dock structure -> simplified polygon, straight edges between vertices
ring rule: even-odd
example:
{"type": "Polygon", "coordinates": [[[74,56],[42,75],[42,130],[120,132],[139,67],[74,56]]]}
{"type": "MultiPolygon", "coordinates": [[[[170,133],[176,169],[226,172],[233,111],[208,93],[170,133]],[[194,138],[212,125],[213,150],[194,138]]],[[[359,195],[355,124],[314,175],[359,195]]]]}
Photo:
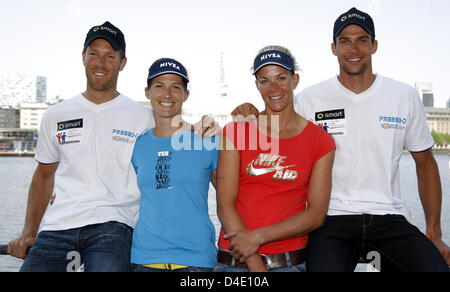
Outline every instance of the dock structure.
{"type": "Polygon", "coordinates": [[[0,152],[0,158],[3,157],[34,157],[36,153],[32,152],[18,153],[12,152],[0,152]]]}
{"type": "Polygon", "coordinates": [[[15,128],[0,128],[0,155],[5,156],[22,156],[33,155],[37,144],[38,134],[37,130],[31,130],[15,128]]]}

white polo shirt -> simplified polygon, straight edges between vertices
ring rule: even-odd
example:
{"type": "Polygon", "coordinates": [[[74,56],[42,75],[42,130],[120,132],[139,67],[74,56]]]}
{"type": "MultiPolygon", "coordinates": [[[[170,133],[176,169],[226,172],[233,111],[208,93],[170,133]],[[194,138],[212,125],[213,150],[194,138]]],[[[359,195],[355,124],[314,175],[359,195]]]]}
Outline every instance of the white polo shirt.
{"type": "Polygon", "coordinates": [[[307,88],[296,97],[296,111],[305,118],[319,124],[335,138],[337,149],[333,172],[333,181],[329,215],[344,215],[367,214],[377,215],[400,214],[408,217],[401,195],[399,175],[399,164],[404,148],[414,153],[430,149],[435,144],[426,122],[426,118],[423,105],[417,92],[414,88],[391,79],[378,75],[372,87],[362,94],[355,94],[342,85],[337,76],[314,86],[307,88]]]}
{"type": "Polygon", "coordinates": [[[131,158],[135,142],[139,135],[154,127],[153,111],[122,95],[109,102],[99,105],[93,103],[80,95],[71,99],[50,107],[43,117],[35,158],[38,162],[46,164],[59,163],[55,178],[54,195],[47,209],[40,227],[40,231],[54,231],[72,229],[94,224],[116,221],[134,227],[137,217],[139,201],[139,192],[136,182],[136,176],[131,164],[131,158]]]}

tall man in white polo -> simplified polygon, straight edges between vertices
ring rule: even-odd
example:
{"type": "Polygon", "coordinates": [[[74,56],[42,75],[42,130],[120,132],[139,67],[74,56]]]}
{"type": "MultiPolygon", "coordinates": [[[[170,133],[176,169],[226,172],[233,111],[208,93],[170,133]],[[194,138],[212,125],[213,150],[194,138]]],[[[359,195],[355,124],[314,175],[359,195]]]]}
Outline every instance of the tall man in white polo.
{"type": "Polygon", "coordinates": [[[335,139],[338,148],[334,165],[332,193],[328,216],[323,227],[312,233],[309,246],[308,270],[313,271],[353,271],[360,257],[365,257],[368,252],[377,252],[381,258],[381,271],[448,271],[448,266],[442,255],[448,258],[449,248],[443,241],[440,220],[442,197],[439,172],[431,150],[434,142],[427,124],[423,106],[417,93],[412,87],[374,73],[372,69],[372,57],[378,49],[373,20],[368,14],[354,8],[338,17],[335,23],[332,50],[340,65],[339,75],[302,91],[298,98],[297,111],[306,118],[322,125],[335,139]],[[404,148],[410,151],[416,163],[420,194],[426,217],[428,238],[405,219],[406,212],[401,195],[399,176],[399,163],[404,148]]]}

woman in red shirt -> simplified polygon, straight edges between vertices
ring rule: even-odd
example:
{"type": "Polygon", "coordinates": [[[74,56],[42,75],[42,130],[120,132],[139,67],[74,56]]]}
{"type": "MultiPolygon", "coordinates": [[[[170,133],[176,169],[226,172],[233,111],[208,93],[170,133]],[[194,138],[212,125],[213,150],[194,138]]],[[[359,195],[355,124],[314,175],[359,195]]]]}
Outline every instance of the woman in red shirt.
{"type": "Polygon", "coordinates": [[[248,271],[255,272],[278,271],[305,271],[305,250],[309,233],[322,225],[327,214],[331,188],[331,176],[335,147],[333,138],[320,128],[302,118],[294,110],[294,91],[300,80],[295,59],[287,48],[275,46],[263,48],[255,59],[253,71],[256,78],[256,85],[265,103],[265,110],[256,121],[248,123],[232,123],[225,127],[222,139],[222,148],[219,159],[217,192],[218,214],[222,224],[222,230],[219,242],[218,266],[215,271],[220,272],[248,271]]]}

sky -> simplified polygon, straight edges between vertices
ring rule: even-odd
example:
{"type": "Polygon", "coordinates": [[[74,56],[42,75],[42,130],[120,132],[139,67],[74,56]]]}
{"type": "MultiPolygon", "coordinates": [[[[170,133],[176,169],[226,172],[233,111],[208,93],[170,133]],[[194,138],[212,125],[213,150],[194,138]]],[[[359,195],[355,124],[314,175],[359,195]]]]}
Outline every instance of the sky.
{"type": "Polygon", "coordinates": [[[262,100],[256,89],[250,69],[257,52],[263,47],[269,45],[281,45],[290,49],[296,57],[302,70],[299,90],[334,76],[338,73],[337,58],[331,53],[332,31],[334,22],[339,15],[354,7],[367,12],[374,18],[379,48],[374,58],[374,71],[414,86],[417,81],[432,82],[435,95],[435,106],[444,107],[450,96],[450,1],[443,0],[258,0],[223,1],[215,0],[166,0],[162,1],[146,0],[22,0],[3,1],[0,6],[1,63],[0,73],[30,73],[48,77],[48,99],[60,95],[64,100],[85,91],[86,82],[81,53],[86,34],[91,27],[110,21],[124,32],[126,38],[128,63],[119,78],[119,91],[137,101],[145,101],[144,91],[148,69],[155,60],[162,57],[175,58],[187,67],[191,78],[190,97],[184,107],[203,114],[226,112],[245,102],[251,102],[262,108],[262,100]],[[225,71],[225,80],[228,85],[228,95],[225,99],[219,96],[220,90],[221,54],[225,71]]]}

